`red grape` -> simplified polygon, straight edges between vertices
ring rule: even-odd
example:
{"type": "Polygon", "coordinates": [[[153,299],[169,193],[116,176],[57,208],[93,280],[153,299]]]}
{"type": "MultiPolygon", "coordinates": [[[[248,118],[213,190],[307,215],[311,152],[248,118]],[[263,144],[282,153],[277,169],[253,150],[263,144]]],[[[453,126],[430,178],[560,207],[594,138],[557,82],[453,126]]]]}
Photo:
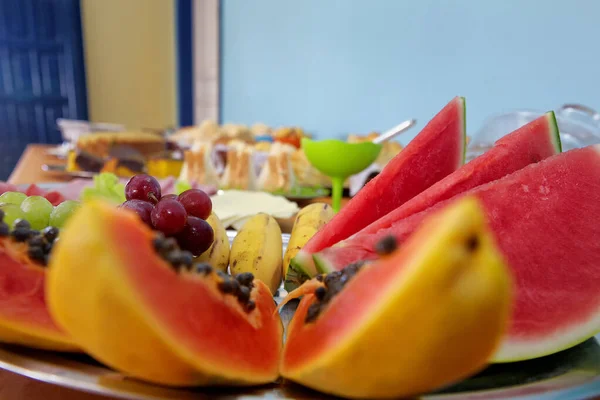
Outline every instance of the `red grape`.
{"type": "Polygon", "coordinates": [[[210,248],[214,240],[214,233],[212,227],[205,220],[190,215],[187,219],[187,223],[184,229],[176,237],[179,245],[182,249],[191,252],[195,257],[200,255],[210,248]]]}
{"type": "Polygon", "coordinates": [[[132,211],[138,215],[142,221],[150,226],[152,226],[150,213],[153,209],[153,205],[148,202],[143,201],[138,199],[133,199],[125,202],[118,207],[132,211]]]}
{"type": "Polygon", "coordinates": [[[210,216],[212,209],[212,202],[210,198],[206,193],[201,190],[195,189],[189,189],[180,194],[178,198],[186,210],[189,215],[200,218],[206,220],[210,216]]]}
{"type": "Polygon", "coordinates": [[[154,177],[143,174],[132,176],[125,187],[125,195],[127,200],[138,199],[156,204],[161,198],[161,188],[159,183],[154,177]]]}
{"type": "Polygon", "coordinates": [[[177,200],[178,198],[179,197],[175,194],[166,194],[168,195],[164,195],[160,198],[162,199],[166,199],[169,198],[177,200]]]}
{"type": "Polygon", "coordinates": [[[178,233],[186,226],[187,214],[183,205],[176,200],[168,198],[158,202],[151,211],[151,221],[154,228],[162,232],[166,235],[172,235],[178,233]]]}

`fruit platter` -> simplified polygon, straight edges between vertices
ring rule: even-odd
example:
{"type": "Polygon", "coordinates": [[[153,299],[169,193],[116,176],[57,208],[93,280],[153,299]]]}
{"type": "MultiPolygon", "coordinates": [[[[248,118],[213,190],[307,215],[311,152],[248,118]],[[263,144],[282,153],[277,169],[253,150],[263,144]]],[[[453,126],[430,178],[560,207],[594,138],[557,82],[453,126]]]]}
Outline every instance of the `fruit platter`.
{"type": "Polygon", "coordinates": [[[456,96],[433,117],[418,135],[337,213],[328,203],[312,203],[298,210],[290,234],[283,234],[277,219],[267,211],[247,216],[231,231],[215,211],[219,199],[208,188],[163,181],[148,174],[136,174],[123,183],[115,174],[103,173],[73,195],[69,186],[53,188],[0,186],[0,367],[38,380],[114,397],[131,399],[244,398],[403,398],[416,396],[435,399],[545,398],[580,399],[600,394],[600,292],[600,229],[595,217],[600,214],[600,148],[596,145],[563,151],[553,111],[500,138],[488,151],[465,163],[466,99],[456,96]]]}

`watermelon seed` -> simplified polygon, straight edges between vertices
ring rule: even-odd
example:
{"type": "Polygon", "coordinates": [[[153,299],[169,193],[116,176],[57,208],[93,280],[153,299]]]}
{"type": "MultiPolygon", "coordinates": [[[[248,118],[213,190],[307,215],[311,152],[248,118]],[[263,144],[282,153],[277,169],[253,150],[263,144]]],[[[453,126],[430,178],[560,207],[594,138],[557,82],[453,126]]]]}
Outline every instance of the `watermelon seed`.
{"type": "Polygon", "coordinates": [[[388,235],[379,241],[375,246],[375,251],[378,255],[382,256],[389,255],[397,249],[397,242],[394,236],[388,235]]]}

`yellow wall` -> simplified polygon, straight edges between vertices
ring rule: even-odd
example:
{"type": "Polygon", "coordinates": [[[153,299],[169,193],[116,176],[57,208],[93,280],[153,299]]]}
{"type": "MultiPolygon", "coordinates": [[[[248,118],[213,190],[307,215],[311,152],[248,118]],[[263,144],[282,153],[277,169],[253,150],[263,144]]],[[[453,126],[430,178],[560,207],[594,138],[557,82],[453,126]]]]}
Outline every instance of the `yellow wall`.
{"type": "Polygon", "coordinates": [[[97,122],[121,123],[133,128],[163,128],[177,125],[176,102],[176,76],[174,0],[82,0],[82,20],[87,80],[88,102],[90,120],[97,122]]]}

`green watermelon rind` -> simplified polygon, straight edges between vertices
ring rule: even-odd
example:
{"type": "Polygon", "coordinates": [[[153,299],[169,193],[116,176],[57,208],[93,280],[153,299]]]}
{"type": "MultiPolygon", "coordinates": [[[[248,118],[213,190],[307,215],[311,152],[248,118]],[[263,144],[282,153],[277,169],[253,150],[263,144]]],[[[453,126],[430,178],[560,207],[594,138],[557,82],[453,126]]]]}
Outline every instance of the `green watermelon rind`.
{"type": "Polygon", "coordinates": [[[560,133],[558,125],[554,111],[550,111],[546,113],[546,117],[548,121],[550,130],[550,135],[551,135],[550,139],[554,147],[557,154],[562,152],[562,145],[560,137],[560,133]]]}
{"type": "Polygon", "coordinates": [[[319,274],[327,274],[336,270],[336,269],[331,266],[327,261],[326,258],[322,258],[319,254],[320,253],[316,253],[312,255],[313,262],[319,274]]]}
{"type": "MultiPolygon", "coordinates": [[[[522,354],[518,352],[510,352],[510,355],[504,355],[503,350],[504,346],[500,347],[495,355],[489,361],[496,364],[502,364],[529,360],[547,356],[566,350],[570,349],[592,338],[598,334],[600,334],[600,324],[598,327],[576,336],[573,339],[558,346],[549,346],[543,350],[533,353],[535,354],[529,353],[522,354]]],[[[521,346],[529,348],[530,344],[523,343],[521,346]]],[[[510,344],[507,345],[509,348],[514,345],[510,344]]]]}

